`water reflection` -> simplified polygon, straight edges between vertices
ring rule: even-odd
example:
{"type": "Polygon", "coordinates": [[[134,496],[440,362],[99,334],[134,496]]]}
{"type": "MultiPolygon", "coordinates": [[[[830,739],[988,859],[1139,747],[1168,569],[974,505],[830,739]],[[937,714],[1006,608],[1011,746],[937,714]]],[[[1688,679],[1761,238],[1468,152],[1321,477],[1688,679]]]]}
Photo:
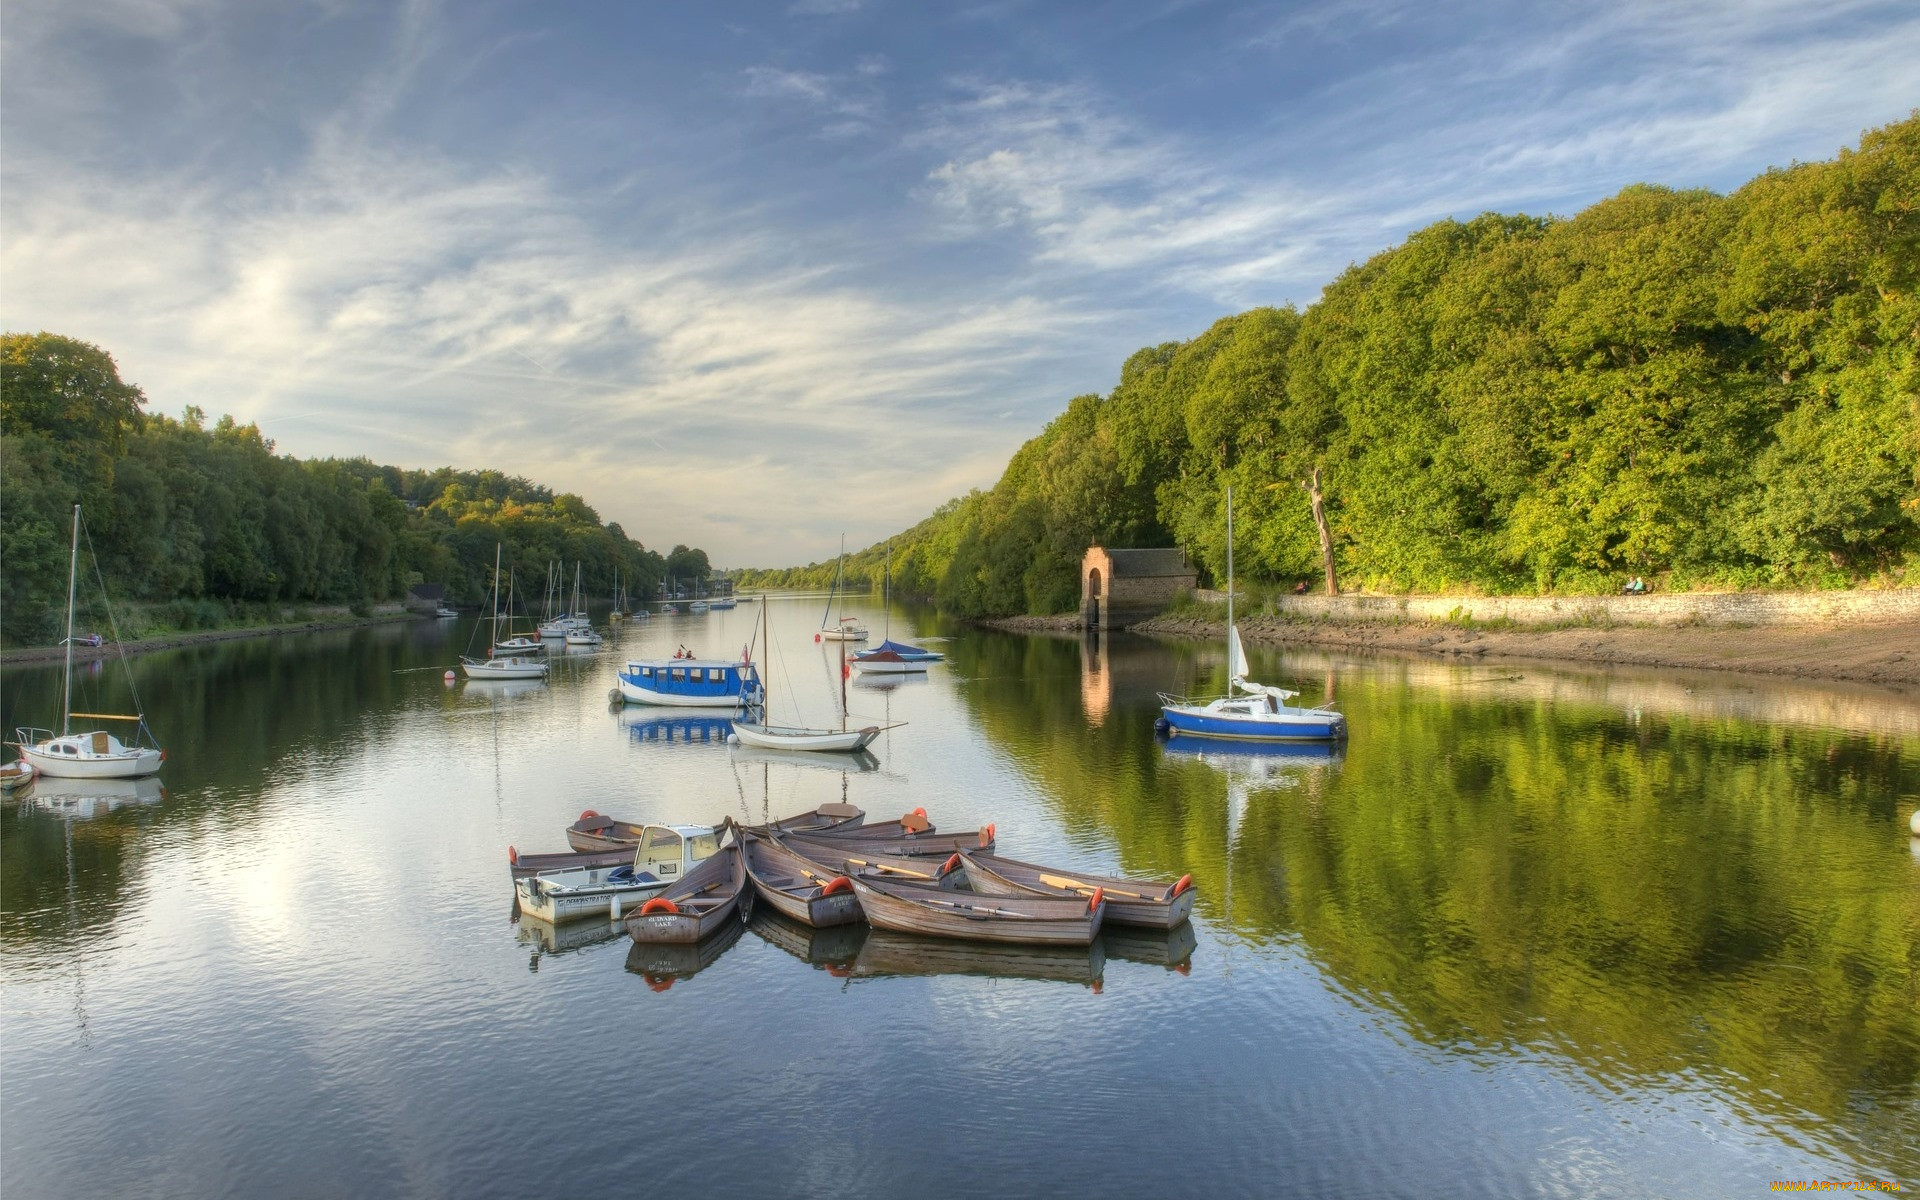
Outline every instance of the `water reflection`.
{"type": "Polygon", "coordinates": [[[616,720],[627,732],[631,740],[637,743],[654,742],[696,744],[724,744],[732,731],[731,715],[718,714],[712,709],[670,709],[647,706],[625,706],[614,710],[616,720]]]}
{"type": "Polygon", "coordinates": [[[54,815],[84,820],[89,820],[129,805],[159,804],[165,797],[165,789],[157,777],[149,776],[136,779],[76,779],[41,776],[35,779],[25,798],[26,803],[54,815]]]}
{"type": "Polygon", "coordinates": [[[626,971],[643,977],[651,991],[666,992],[677,981],[690,978],[713,963],[740,939],[746,923],[739,920],[727,920],[720,929],[698,944],[688,945],[633,943],[625,961],[626,971]]]}
{"type": "Polygon", "coordinates": [[[1098,938],[1088,947],[1040,946],[958,942],[875,929],[864,939],[851,971],[855,979],[901,976],[959,975],[1076,983],[1099,991],[1105,966],[1105,947],[1098,938]]]}
{"type": "Polygon", "coordinates": [[[963,694],[986,736],[1029,771],[1068,829],[1103,830],[1130,871],[1155,877],[1192,870],[1208,916],[1248,942],[1298,942],[1341,987],[1397,1014],[1417,1039],[1473,1052],[1552,1054],[1615,1086],[1663,1087],[1676,1076],[1710,1080],[1761,1119],[1828,1134],[1836,1127],[1878,1152],[1920,1095],[1920,877],[1895,830],[1897,798],[1920,792],[1912,707],[1888,696],[1788,686],[1780,723],[1762,723],[1768,689],[1743,680],[1704,690],[1663,680],[1402,662],[1329,664],[1324,656],[1253,651],[1256,675],[1336,687],[1354,733],[1346,748],[1265,749],[1175,738],[1156,756],[1140,733],[1156,715],[1155,691],[1207,685],[1221,668],[1211,647],[1001,638],[965,645],[963,694]]]}

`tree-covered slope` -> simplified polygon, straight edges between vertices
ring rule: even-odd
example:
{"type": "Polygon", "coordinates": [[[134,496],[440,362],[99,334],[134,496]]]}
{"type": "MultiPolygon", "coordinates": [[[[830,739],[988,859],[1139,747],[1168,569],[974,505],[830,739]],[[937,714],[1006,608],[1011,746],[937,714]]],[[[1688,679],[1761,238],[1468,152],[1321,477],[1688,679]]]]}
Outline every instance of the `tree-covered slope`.
{"type": "MultiPolygon", "coordinates": [[[[1215,573],[1224,565],[1222,490],[1235,486],[1240,573],[1274,581],[1318,578],[1319,542],[1300,482],[1321,468],[1342,584],[1386,591],[1612,591],[1630,573],[1672,586],[1828,587],[1877,580],[1920,582],[1920,297],[1920,116],[1876,131],[1833,160],[1770,170],[1730,195],[1635,185],[1567,220],[1495,215],[1438,223],[1339,276],[1307,310],[1261,308],[1221,320],[1199,337],[1135,352],[1108,396],[1084,396],[1016,453],[996,487],[958,499],[894,541],[897,581],[963,616],[1065,610],[1077,599],[1076,566],[1085,545],[1183,544],[1215,573]]],[[[743,575],[744,586],[821,585],[829,564],[743,575]]],[[[878,576],[877,546],[851,559],[854,578],[878,576]]]]}
{"type": "Polygon", "coordinates": [[[65,601],[71,504],[79,502],[108,587],[115,598],[175,603],[178,626],[217,623],[223,610],[275,603],[355,604],[400,597],[412,582],[443,582],[455,602],[478,602],[486,596],[498,541],[525,595],[540,588],[550,559],[584,563],[583,582],[590,595],[609,595],[615,569],[635,600],[652,596],[665,573],[665,560],[601,519],[582,499],[493,471],[411,470],[354,460],[301,460],[278,454],[258,428],[223,418],[209,428],[196,408],[177,420],[143,412],[143,393],[121,380],[111,357],[97,346],[45,333],[0,336],[0,634],[13,644],[57,638],[59,610],[65,601]]]}

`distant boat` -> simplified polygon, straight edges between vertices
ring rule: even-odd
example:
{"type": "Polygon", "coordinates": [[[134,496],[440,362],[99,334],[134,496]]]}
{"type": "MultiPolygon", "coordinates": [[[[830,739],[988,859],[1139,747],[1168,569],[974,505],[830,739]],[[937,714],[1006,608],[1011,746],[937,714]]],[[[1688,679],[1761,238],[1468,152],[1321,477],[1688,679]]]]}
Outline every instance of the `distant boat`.
{"type": "Polygon", "coordinates": [[[456,618],[460,615],[457,609],[449,607],[440,607],[435,610],[435,616],[438,618],[456,618]]]}
{"type": "Polygon", "coordinates": [[[696,600],[689,603],[688,610],[691,613],[703,613],[708,612],[711,606],[707,601],[696,600]]]}
{"type": "Polygon", "coordinates": [[[572,630],[565,635],[565,643],[569,646],[598,646],[604,643],[604,637],[590,628],[572,630]]]}
{"type": "Polygon", "coordinates": [[[885,582],[883,586],[883,610],[887,624],[883,632],[883,641],[879,646],[856,653],[852,661],[854,669],[868,673],[881,674],[904,674],[926,671],[929,664],[944,661],[944,655],[907,644],[895,642],[890,639],[891,583],[890,538],[887,545],[885,582]]]}
{"type": "MultiPolygon", "coordinates": [[[[461,668],[468,679],[478,680],[544,679],[548,673],[548,664],[540,659],[526,655],[494,653],[484,661],[461,656],[461,668]]],[[[493,635],[489,643],[490,647],[502,644],[499,638],[500,611],[499,604],[501,561],[501,546],[496,543],[496,565],[493,583],[492,614],[493,635]]]]}
{"type": "MultiPolygon", "coordinates": [[[[62,730],[58,736],[49,729],[25,727],[16,730],[15,739],[20,748],[20,755],[38,775],[50,778],[95,779],[130,779],[158,772],[166,755],[152,740],[135,694],[136,713],[128,715],[72,712],[72,657],[78,548],[82,520],[81,505],[75,504],[73,514],[65,647],[62,730]],[[70,725],[75,716],[97,720],[133,721],[135,743],[128,745],[104,730],[74,733],[70,725]]],[[[91,641],[98,645],[97,633],[91,641]]]]}
{"type": "Polygon", "coordinates": [[[836,563],[836,573],[827,598],[826,607],[822,619],[822,627],[817,636],[820,640],[833,641],[866,641],[870,632],[855,619],[844,615],[844,602],[842,598],[842,614],[837,622],[830,621],[836,596],[840,596],[845,554],[845,539],[843,534],[841,551],[836,563]]]}
{"type": "Polygon", "coordinates": [[[1174,734],[1245,740],[1328,740],[1346,736],[1346,716],[1327,707],[1309,709],[1285,704],[1299,692],[1248,681],[1248,665],[1233,614],[1232,488],[1227,489],[1227,553],[1228,695],[1210,700],[1160,694],[1164,725],[1174,734]]]}
{"type": "Polygon", "coordinates": [[[709,601],[707,606],[713,611],[722,611],[733,610],[736,606],[736,601],[732,598],[722,598],[709,601]]]}

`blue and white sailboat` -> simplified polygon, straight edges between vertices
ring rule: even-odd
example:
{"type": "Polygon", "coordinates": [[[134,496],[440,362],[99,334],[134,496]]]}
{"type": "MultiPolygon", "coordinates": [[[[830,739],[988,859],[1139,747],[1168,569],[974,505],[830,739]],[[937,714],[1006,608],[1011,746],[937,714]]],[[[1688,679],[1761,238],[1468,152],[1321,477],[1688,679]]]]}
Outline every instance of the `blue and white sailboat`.
{"type": "Polygon", "coordinates": [[[1248,665],[1234,618],[1232,504],[1230,487],[1227,492],[1228,695],[1214,699],[1196,699],[1161,693],[1163,720],[1170,734],[1261,741],[1344,739],[1347,731],[1345,715],[1328,707],[1306,708],[1286,704],[1300,693],[1247,680],[1248,665]]]}
{"type": "Polygon", "coordinates": [[[885,582],[883,594],[883,610],[886,615],[888,631],[883,633],[883,641],[879,646],[855,653],[852,658],[852,666],[863,673],[900,674],[926,671],[930,664],[944,661],[945,655],[909,644],[890,640],[891,580],[889,539],[888,545],[885,582]]]}

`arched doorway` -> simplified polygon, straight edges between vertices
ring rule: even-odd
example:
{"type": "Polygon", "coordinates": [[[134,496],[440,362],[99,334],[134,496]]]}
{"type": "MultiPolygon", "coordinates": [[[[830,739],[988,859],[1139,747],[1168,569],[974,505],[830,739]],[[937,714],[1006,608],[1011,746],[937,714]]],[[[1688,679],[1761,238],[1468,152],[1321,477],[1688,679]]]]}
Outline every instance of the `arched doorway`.
{"type": "Polygon", "coordinates": [[[1086,626],[1089,630],[1102,628],[1101,613],[1102,578],[1100,569],[1096,567],[1089,570],[1087,580],[1086,626]]]}

